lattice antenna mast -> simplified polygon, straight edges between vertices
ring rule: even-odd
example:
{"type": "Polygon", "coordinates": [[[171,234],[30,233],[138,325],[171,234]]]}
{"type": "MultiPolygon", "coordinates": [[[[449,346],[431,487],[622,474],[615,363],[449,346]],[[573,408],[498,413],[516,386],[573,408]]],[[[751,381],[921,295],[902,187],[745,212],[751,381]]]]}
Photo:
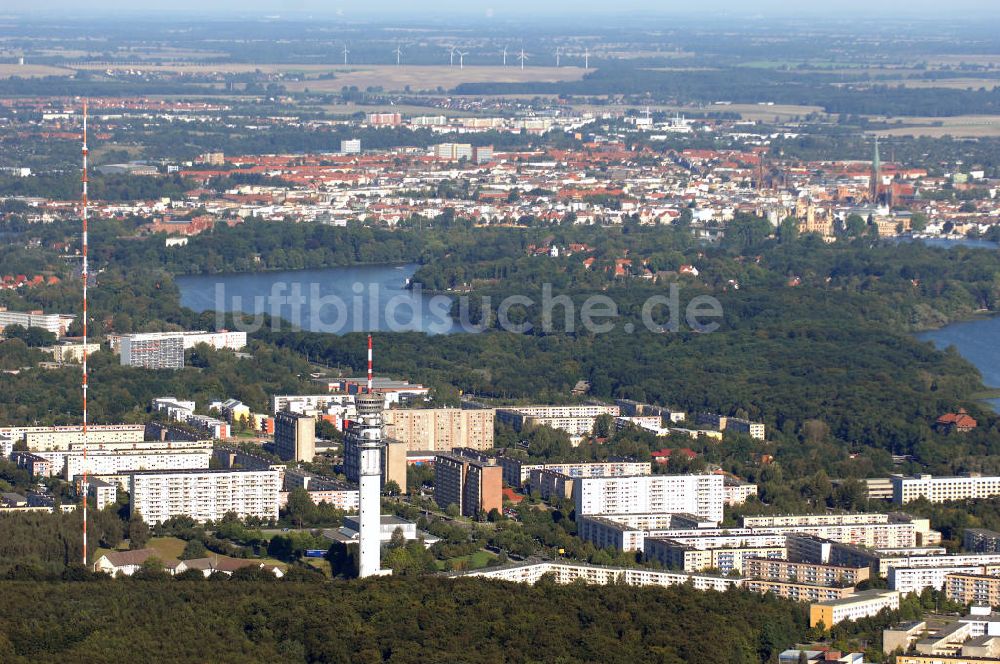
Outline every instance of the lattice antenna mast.
{"type": "Polygon", "coordinates": [[[82,560],[84,567],[88,565],[88,546],[87,538],[89,481],[87,456],[88,448],[88,406],[87,402],[88,386],[88,284],[89,277],[88,260],[88,157],[87,134],[88,106],[86,99],[83,103],[82,160],[82,186],[81,209],[82,237],[82,335],[83,339],[82,356],[82,418],[83,480],[82,484],[83,500],[82,560]]]}

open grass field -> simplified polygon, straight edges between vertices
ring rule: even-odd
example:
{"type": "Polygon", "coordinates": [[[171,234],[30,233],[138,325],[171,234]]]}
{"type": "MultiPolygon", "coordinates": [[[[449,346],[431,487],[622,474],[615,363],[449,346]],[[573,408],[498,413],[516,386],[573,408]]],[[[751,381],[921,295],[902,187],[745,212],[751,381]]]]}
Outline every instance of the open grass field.
{"type": "Polygon", "coordinates": [[[447,561],[436,561],[438,568],[444,571],[446,562],[450,562],[453,570],[472,570],[486,567],[489,562],[496,558],[496,554],[483,550],[481,550],[468,555],[450,559],[447,561]]]}
{"type": "Polygon", "coordinates": [[[312,91],[338,91],[345,85],[364,89],[371,86],[380,86],[387,90],[403,90],[408,86],[412,91],[444,89],[449,90],[462,83],[488,82],[501,83],[575,81],[581,79],[585,73],[585,69],[574,67],[526,67],[523,71],[518,67],[468,66],[463,69],[447,66],[366,66],[354,68],[341,68],[334,70],[335,80],[291,82],[285,84],[290,91],[298,91],[308,88],[312,91]]]}
{"type": "Polygon", "coordinates": [[[935,88],[964,90],[969,89],[978,90],[982,88],[990,90],[1000,86],[1000,78],[964,78],[957,78],[933,80],[919,79],[877,81],[881,85],[897,86],[901,85],[906,88],[921,89],[935,88]]]}
{"type": "Polygon", "coordinates": [[[27,64],[23,65],[11,64],[0,64],[0,79],[6,79],[14,77],[29,78],[38,78],[48,76],[71,76],[74,72],[69,69],[47,65],[27,64]]]}
{"type": "MultiPolygon", "coordinates": [[[[462,83],[479,82],[551,82],[580,80],[587,71],[580,67],[527,66],[524,70],[517,66],[468,66],[461,68],[457,66],[393,65],[350,65],[324,64],[302,65],[272,64],[177,64],[147,65],[142,67],[145,71],[194,74],[230,73],[235,74],[255,72],[301,76],[307,80],[282,82],[289,91],[301,91],[307,88],[312,91],[323,92],[338,91],[344,86],[356,86],[362,89],[378,85],[388,91],[404,90],[408,85],[413,91],[421,90],[450,89],[462,83]],[[334,79],[319,79],[324,74],[333,74],[334,79]]],[[[102,71],[109,69],[129,69],[124,66],[119,67],[100,64],[82,64],[74,68],[102,71]]]]}
{"type": "Polygon", "coordinates": [[[952,136],[958,138],[1000,137],[1000,116],[994,115],[971,115],[940,118],[934,117],[918,117],[906,118],[905,123],[910,126],[880,130],[869,132],[883,136],[922,136],[934,138],[945,136],[952,136]]]}

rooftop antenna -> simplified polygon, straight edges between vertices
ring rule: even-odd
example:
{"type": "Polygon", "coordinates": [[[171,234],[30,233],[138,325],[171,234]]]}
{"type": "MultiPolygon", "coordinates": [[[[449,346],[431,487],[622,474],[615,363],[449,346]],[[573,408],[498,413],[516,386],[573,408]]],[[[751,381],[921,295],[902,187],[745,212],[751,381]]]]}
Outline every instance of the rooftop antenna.
{"type": "Polygon", "coordinates": [[[345,44],[343,49],[344,65],[346,66],[348,63],[348,56],[350,52],[348,48],[347,44],[345,44]]]}
{"type": "Polygon", "coordinates": [[[459,56],[460,60],[460,69],[464,69],[464,56],[468,54],[467,52],[456,51],[459,56]]]}
{"type": "Polygon", "coordinates": [[[528,57],[529,56],[526,56],[523,48],[521,48],[519,57],[520,63],[520,67],[523,71],[525,67],[525,62],[528,57]]]}
{"type": "Polygon", "coordinates": [[[506,69],[507,65],[507,54],[508,50],[506,45],[504,45],[502,53],[503,61],[503,65],[506,69]]]}
{"type": "Polygon", "coordinates": [[[401,57],[402,53],[400,45],[399,47],[398,45],[394,52],[396,55],[396,64],[398,67],[401,63],[401,57]]]}
{"type": "Polygon", "coordinates": [[[368,341],[367,358],[367,392],[370,394],[373,390],[373,357],[372,336],[370,333],[367,340],[368,341]]]}
{"type": "Polygon", "coordinates": [[[88,384],[88,355],[87,351],[88,335],[88,233],[88,157],[87,134],[88,106],[87,101],[83,100],[82,156],[82,192],[81,201],[82,245],[82,368],[82,427],[83,473],[82,489],[83,497],[82,506],[83,512],[82,535],[82,561],[85,568],[88,563],[87,538],[89,481],[87,456],[88,446],[88,406],[87,402],[88,384]]]}

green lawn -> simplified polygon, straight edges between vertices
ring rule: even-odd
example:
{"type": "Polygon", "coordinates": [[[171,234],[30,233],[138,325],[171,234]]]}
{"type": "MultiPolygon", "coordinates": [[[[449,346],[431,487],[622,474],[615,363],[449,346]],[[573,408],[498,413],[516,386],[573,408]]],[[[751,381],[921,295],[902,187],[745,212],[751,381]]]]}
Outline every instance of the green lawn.
{"type": "Polygon", "coordinates": [[[165,537],[161,538],[151,538],[146,546],[156,550],[161,560],[166,561],[178,560],[184,549],[186,542],[178,538],[170,537],[165,537]]]}
{"type": "Polygon", "coordinates": [[[450,559],[446,561],[435,561],[440,570],[444,570],[447,562],[451,562],[453,570],[468,570],[479,569],[487,566],[487,564],[496,558],[495,554],[484,550],[480,550],[466,556],[462,556],[450,559]]]}

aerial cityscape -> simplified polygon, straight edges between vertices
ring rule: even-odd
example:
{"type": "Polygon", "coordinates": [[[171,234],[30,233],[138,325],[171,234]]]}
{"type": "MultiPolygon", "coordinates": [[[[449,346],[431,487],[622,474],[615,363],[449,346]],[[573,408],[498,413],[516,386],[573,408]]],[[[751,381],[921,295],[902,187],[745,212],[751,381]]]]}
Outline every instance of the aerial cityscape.
{"type": "Polygon", "coordinates": [[[0,662],[365,662],[863,664],[1000,664],[1000,7],[984,0],[835,2],[799,8],[768,0],[674,3],[480,3],[172,2],[14,0],[0,8],[0,608],[0,662]]]}

